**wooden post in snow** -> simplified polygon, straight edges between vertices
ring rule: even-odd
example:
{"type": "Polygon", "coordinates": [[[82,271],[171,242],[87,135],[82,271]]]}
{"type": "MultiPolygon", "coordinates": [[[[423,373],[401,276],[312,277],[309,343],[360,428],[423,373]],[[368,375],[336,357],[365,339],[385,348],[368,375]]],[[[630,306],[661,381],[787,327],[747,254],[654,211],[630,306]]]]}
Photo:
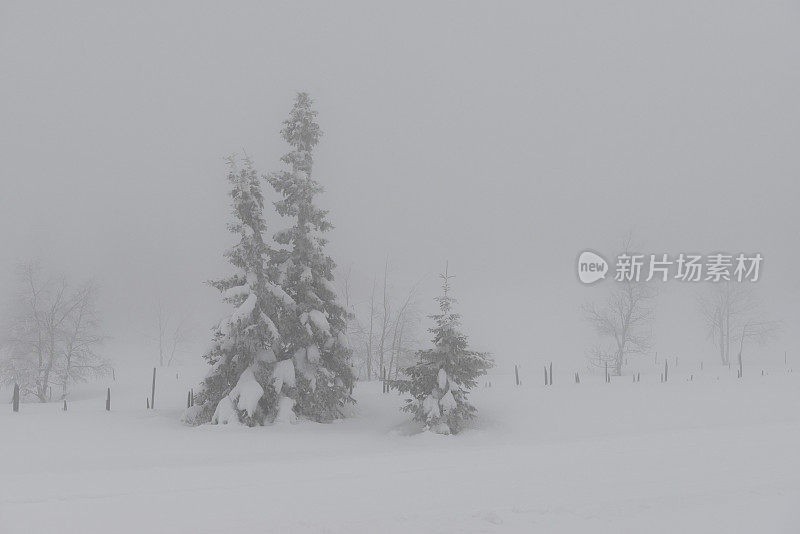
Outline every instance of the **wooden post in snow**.
{"type": "Polygon", "coordinates": [[[518,366],[519,365],[515,364],[515,380],[516,386],[519,386],[520,384],[518,368],[518,366]]]}
{"type": "Polygon", "coordinates": [[[14,386],[12,398],[12,408],[13,412],[18,412],[19,410],[19,386],[15,382],[14,386]]]}
{"type": "Polygon", "coordinates": [[[549,367],[549,385],[553,386],[553,369],[552,362],[550,362],[549,367]]]}
{"type": "Polygon", "coordinates": [[[153,370],[152,383],[150,405],[150,409],[154,409],[154,396],[155,392],[156,376],[156,369],[154,366],[153,370]]]}
{"type": "Polygon", "coordinates": [[[111,405],[110,388],[111,387],[107,388],[107,392],[106,403],[105,407],[106,411],[110,411],[111,405]]]}
{"type": "Polygon", "coordinates": [[[740,379],[743,375],[742,355],[740,350],[738,354],[739,374],[740,379]]]}

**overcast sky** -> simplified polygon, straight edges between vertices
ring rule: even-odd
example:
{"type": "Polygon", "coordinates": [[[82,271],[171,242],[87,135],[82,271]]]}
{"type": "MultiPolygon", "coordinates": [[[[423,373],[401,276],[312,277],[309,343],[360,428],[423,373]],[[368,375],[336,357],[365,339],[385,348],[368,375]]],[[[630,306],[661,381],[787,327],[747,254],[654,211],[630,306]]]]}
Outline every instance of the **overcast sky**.
{"type": "MultiPolygon", "coordinates": [[[[223,156],[246,149],[261,172],[280,169],[279,155],[287,151],[278,134],[296,91],[307,91],[314,97],[324,135],[316,157],[315,174],[328,190],[320,199],[334,225],[329,251],[340,266],[351,266],[358,299],[363,299],[387,256],[397,294],[422,277],[422,311],[431,312],[439,273],[448,260],[467,331],[476,346],[494,351],[499,361],[536,365],[545,359],[578,366],[593,337],[579,314],[583,301],[602,298],[612,281],[582,287],[574,273],[577,254],[588,247],[613,256],[630,230],[648,253],[761,252],[765,259],[759,290],[772,317],[785,320],[784,335],[765,352],[799,351],[800,261],[800,4],[796,2],[399,2],[395,4],[327,2],[4,2],[0,3],[0,279],[7,290],[15,263],[35,257],[76,277],[96,275],[102,285],[107,327],[117,342],[143,354],[156,299],[199,322],[195,338],[202,346],[220,309],[219,296],[202,282],[228,272],[221,254],[230,241],[225,228],[229,212],[223,156]]],[[[659,351],[713,360],[715,352],[698,324],[692,286],[662,284],[655,333],[659,351]]]]}

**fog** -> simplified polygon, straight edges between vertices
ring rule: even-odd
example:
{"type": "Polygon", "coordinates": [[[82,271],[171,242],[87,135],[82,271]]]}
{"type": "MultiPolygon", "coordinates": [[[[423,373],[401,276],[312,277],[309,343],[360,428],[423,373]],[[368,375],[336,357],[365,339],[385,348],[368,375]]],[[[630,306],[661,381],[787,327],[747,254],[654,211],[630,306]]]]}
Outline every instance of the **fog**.
{"type": "MultiPolygon", "coordinates": [[[[151,358],[156,301],[180,313],[191,312],[196,346],[203,346],[222,307],[217,293],[203,282],[230,271],[221,253],[232,242],[226,230],[230,210],[223,157],[246,150],[262,173],[279,169],[286,147],[278,134],[297,90],[312,94],[324,134],[316,155],[315,175],[327,189],[321,200],[335,226],[328,249],[341,268],[351,267],[356,300],[363,301],[388,257],[392,285],[399,294],[420,278],[423,312],[434,311],[440,273],[448,261],[466,332],[475,346],[492,351],[501,367],[550,360],[581,364],[595,336],[581,318],[581,304],[604,296],[611,281],[583,287],[576,278],[576,255],[590,247],[611,260],[631,232],[646,253],[760,252],[765,257],[758,289],[770,317],[785,322],[782,336],[759,353],[772,358],[798,347],[800,244],[798,238],[800,107],[800,6],[794,2],[475,3],[455,2],[402,4],[153,2],[64,4],[5,1],[0,6],[0,287],[9,295],[16,263],[35,258],[78,279],[95,275],[102,287],[102,305],[112,358],[151,358]]],[[[654,332],[655,350],[712,360],[715,352],[695,311],[695,284],[660,283],[654,332]]]]}

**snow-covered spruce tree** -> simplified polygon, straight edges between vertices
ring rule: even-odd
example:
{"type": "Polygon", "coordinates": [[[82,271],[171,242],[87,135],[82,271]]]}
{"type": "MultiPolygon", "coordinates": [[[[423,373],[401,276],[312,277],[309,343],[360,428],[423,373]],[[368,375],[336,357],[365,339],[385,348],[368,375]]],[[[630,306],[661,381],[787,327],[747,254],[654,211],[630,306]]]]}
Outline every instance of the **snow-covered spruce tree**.
{"type": "Polygon", "coordinates": [[[464,423],[475,415],[476,409],[467,399],[469,390],[477,385],[476,379],[494,365],[490,354],[469,350],[466,335],[459,330],[461,316],[453,312],[453,304],[457,301],[449,295],[451,278],[446,271],[441,276],[443,280],[443,294],[436,298],[441,313],[430,316],[437,325],[429,330],[433,335],[434,348],[417,351],[418,362],[402,371],[409,378],[392,381],[391,385],[402,393],[411,394],[402,410],[413,414],[414,420],[424,423],[425,429],[443,434],[458,433],[463,427],[464,423]]]}
{"type": "MultiPolygon", "coordinates": [[[[270,265],[279,272],[278,283],[296,305],[279,323],[280,340],[273,348],[279,362],[293,362],[296,387],[295,413],[316,421],[328,421],[342,417],[341,407],[353,400],[350,394],[354,380],[354,374],[350,365],[350,351],[344,334],[347,311],[338,303],[333,283],[335,262],[323,252],[327,241],[322,235],[333,227],[326,219],[327,212],[315,206],[315,196],[324,190],[312,177],[313,150],[322,135],[309,94],[299,93],[281,134],[292,149],[281,158],[289,169],[269,174],[267,180],[282,198],[274,203],[278,214],[292,220],[292,226],[277,233],[274,237],[280,248],[271,255],[270,265]]],[[[286,375],[293,375],[288,368],[286,375]]]]}
{"type": "Polygon", "coordinates": [[[280,315],[282,308],[292,304],[286,296],[286,303],[281,301],[282,293],[274,282],[278,272],[270,270],[267,258],[270,251],[263,238],[267,228],[263,216],[264,201],[258,176],[250,160],[245,158],[243,167],[238,165],[236,158],[232,156],[228,160],[229,167],[228,178],[231,188],[233,222],[228,225],[229,231],[239,236],[238,242],[224,254],[237,271],[228,277],[210,283],[222,293],[223,300],[234,307],[233,312],[215,327],[211,345],[204,357],[212,366],[195,397],[195,405],[185,412],[183,420],[191,424],[240,422],[250,425],[262,424],[274,418],[278,410],[281,385],[275,388],[273,373],[277,361],[271,347],[279,335],[275,322],[280,315]]]}

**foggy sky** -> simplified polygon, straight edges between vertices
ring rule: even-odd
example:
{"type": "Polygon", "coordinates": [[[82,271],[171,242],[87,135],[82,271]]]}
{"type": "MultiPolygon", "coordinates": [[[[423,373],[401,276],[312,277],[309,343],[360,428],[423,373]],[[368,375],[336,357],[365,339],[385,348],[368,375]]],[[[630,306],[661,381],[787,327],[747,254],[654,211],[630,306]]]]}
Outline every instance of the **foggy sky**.
{"type": "MultiPolygon", "coordinates": [[[[50,3],[3,1],[0,10],[0,294],[6,295],[15,263],[35,257],[78,278],[95,275],[102,285],[106,325],[119,347],[147,358],[156,298],[180,313],[191,309],[198,345],[204,345],[211,325],[224,308],[204,281],[230,272],[221,254],[231,240],[224,227],[230,215],[223,157],[246,149],[261,172],[281,169],[280,155],[288,150],[278,134],[297,90],[313,95],[324,135],[316,155],[315,176],[328,189],[320,199],[335,226],[328,251],[341,267],[351,266],[359,301],[389,258],[392,284],[398,294],[421,277],[423,312],[433,311],[439,273],[448,260],[466,330],[475,346],[493,351],[499,361],[536,365],[546,359],[578,366],[594,338],[579,314],[583,301],[602,298],[611,282],[582,287],[575,276],[576,254],[589,247],[611,257],[631,230],[649,253],[761,252],[765,259],[759,289],[771,317],[785,321],[782,339],[761,351],[767,356],[798,349],[800,179],[800,6],[795,2],[663,2],[375,3],[220,2],[50,3]]],[[[693,285],[661,284],[654,332],[657,351],[717,361],[698,321],[693,285]]]]}

